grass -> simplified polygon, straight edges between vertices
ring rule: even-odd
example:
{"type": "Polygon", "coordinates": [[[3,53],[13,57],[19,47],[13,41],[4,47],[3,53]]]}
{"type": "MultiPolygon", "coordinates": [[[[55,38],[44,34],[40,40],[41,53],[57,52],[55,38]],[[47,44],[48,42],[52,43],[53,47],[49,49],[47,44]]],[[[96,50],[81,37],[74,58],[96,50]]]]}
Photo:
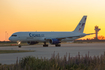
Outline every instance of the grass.
{"type": "MultiPolygon", "coordinates": [[[[4,47],[11,46],[17,46],[19,45],[15,42],[11,43],[12,42],[6,43],[8,42],[1,42],[0,45],[0,47],[4,47]]],[[[22,47],[23,46],[29,45],[26,43],[21,43],[22,47]]],[[[41,45],[39,44],[43,45],[43,43],[39,43],[35,45],[41,45]]]]}
{"type": "Polygon", "coordinates": [[[0,54],[7,53],[16,53],[27,52],[35,52],[32,50],[0,50],[0,54]]]}
{"type": "Polygon", "coordinates": [[[43,58],[42,60],[42,58],[40,59],[36,57],[30,56],[25,57],[21,59],[20,58],[19,62],[17,58],[16,64],[4,65],[1,64],[0,66],[0,70],[105,70],[105,52],[103,55],[99,56],[95,56],[93,57],[89,56],[89,53],[84,56],[80,56],[80,53],[78,53],[78,55],[74,57],[71,57],[69,53],[68,57],[66,53],[66,55],[63,56],[65,57],[60,57],[58,53],[56,56],[54,52],[52,56],[50,59],[43,58]]]}
{"type": "MultiPolygon", "coordinates": [[[[7,43],[3,42],[5,43],[0,43],[0,47],[4,47],[11,46],[18,46],[18,44],[16,43],[7,43]]],[[[21,43],[22,47],[24,45],[29,45],[26,43],[21,43]]]]}

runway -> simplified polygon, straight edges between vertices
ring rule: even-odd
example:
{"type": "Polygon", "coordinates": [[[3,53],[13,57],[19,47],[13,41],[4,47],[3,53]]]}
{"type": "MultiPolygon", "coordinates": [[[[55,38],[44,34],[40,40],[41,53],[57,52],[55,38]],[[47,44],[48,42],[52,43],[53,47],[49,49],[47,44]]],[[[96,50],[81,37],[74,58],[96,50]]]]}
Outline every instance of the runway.
{"type": "Polygon", "coordinates": [[[20,59],[27,56],[34,56],[39,58],[43,57],[42,58],[46,57],[44,58],[50,58],[55,51],[55,54],[58,54],[59,52],[60,57],[63,57],[67,52],[67,56],[70,52],[70,56],[76,56],[78,53],[79,51],[81,56],[83,55],[84,57],[86,53],[87,55],[89,51],[89,56],[99,55],[104,54],[105,48],[105,43],[70,43],[72,44],[67,43],[65,44],[61,44],[61,47],[56,47],[53,45],[49,45],[49,47],[44,47],[41,45],[34,45],[22,46],[22,48],[18,48],[17,46],[10,46],[4,47],[0,47],[0,50],[35,50],[35,52],[31,52],[19,53],[12,53],[4,54],[0,54],[0,63],[5,64],[12,64],[16,63],[17,56],[19,59],[20,59]]]}

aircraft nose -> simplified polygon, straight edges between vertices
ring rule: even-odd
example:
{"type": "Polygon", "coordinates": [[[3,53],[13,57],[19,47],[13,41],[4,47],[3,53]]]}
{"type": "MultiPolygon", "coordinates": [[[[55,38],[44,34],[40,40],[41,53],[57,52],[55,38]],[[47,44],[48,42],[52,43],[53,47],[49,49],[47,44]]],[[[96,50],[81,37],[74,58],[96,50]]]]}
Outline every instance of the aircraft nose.
{"type": "Polygon", "coordinates": [[[12,39],[10,36],[9,38],[10,42],[12,39]]]}

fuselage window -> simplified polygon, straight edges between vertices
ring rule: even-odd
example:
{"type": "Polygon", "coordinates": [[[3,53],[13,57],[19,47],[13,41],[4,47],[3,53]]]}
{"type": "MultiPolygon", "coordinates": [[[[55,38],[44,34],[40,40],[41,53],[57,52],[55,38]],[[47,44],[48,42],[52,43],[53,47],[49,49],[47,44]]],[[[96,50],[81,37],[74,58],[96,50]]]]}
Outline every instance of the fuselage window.
{"type": "Polygon", "coordinates": [[[13,35],[11,36],[16,37],[18,35],[13,35]]]}

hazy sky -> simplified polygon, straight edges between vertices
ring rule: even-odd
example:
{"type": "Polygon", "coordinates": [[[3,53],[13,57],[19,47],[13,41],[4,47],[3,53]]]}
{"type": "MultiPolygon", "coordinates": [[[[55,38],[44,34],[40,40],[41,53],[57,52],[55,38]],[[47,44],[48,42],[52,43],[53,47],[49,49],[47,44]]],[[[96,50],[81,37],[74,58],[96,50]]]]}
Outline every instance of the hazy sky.
{"type": "MultiPolygon", "coordinates": [[[[94,26],[98,25],[101,29],[101,32],[100,30],[99,35],[101,35],[105,36],[105,0],[0,0],[0,41],[4,41],[6,37],[6,41],[8,36],[9,37],[12,33],[20,31],[73,31],[81,19],[84,15],[87,15],[87,19],[85,27],[84,33],[94,33],[94,26]]],[[[87,36],[83,38],[91,37],[91,38],[95,36],[96,35],[90,35],[92,36],[87,36]]]]}

